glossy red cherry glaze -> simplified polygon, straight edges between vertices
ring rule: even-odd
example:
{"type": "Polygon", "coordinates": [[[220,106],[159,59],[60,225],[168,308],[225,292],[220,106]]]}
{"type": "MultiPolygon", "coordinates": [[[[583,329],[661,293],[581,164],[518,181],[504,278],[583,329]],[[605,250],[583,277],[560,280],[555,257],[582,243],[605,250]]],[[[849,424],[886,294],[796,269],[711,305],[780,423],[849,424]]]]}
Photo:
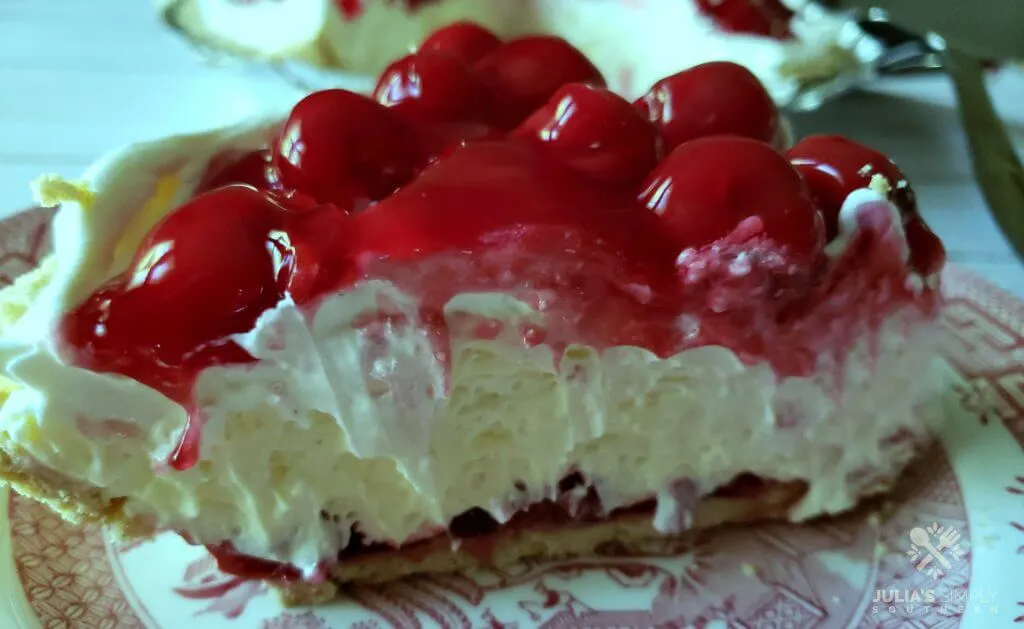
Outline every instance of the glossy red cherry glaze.
{"type": "Polygon", "coordinates": [[[919,273],[924,276],[931,276],[941,271],[946,261],[946,253],[943,243],[924,221],[920,216],[916,215],[904,217],[904,229],[907,241],[911,250],[911,266],[919,273]]]}
{"type": "Polygon", "coordinates": [[[889,199],[906,215],[917,214],[916,197],[904,174],[892,160],[878,151],[840,136],[824,135],[807,136],[791,148],[787,154],[790,160],[810,186],[816,204],[823,214],[828,238],[834,238],[838,229],[839,212],[847,196],[856,189],[868,187],[875,174],[884,176],[890,187],[889,199]]]}
{"type": "Polygon", "coordinates": [[[780,116],[772,98],[754,75],[744,67],[730,62],[709,62],[688,69],[658,81],[650,90],[634,103],[638,110],[661,130],[668,151],[689,140],[714,135],[738,135],[769,143],[775,142],[779,132],[780,116]]]}
{"type": "MultiPolygon", "coordinates": [[[[273,143],[272,162],[280,170],[282,190],[264,191],[237,185],[203,193],[169,215],[146,236],[130,268],[67,315],[60,325],[66,357],[91,371],[120,373],[163,392],[190,411],[189,425],[170,464],[185,470],[201,459],[202,410],[191,397],[196,378],[205,367],[253,361],[230,337],[251,330],[259,316],[287,295],[312,316],[323,299],[368,279],[385,280],[418,302],[418,312],[392,313],[385,304],[354,328],[371,340],[375,319],[428,334],[439,366],[448,368],[449,338],[493,338],[505,321],[448,319],[442,314],[451,297],[468,291],[511,294],[538,309],[540,322],[517,332],[524,346],[547,345],[557,357],[568,344],[643,347],[662,357],[706,344],[728,347],[748,363],[769,363],[779,376],[814,374],[821,353],[840,355],[879,327],[892,312],[912,310],[920,318],[932,317],[937,295],[912,283],[888,203],[869,204],[857,218],[864,226],[835,258],[823,255],[822,220],[797,169],[771,146],[750,138],[714,135],[685,142],[658,164],[660,134],[634,107],[600,88],[564,83],[595,80],[593,67],[564,52],[564,42],[527,37],[521,47],[506,43],[484,56],[479,63],[502,80],[489,84],[489,101],[506,88],[518,107],[539,98],[538,110],[507,136],[484,123],[473,108],[404,110],[336,89],[312,94],[296,106],[273,143]],[[525,83],[531,68],[542,68],[541,50],[558,51],[532,88],[525,83]]],[[[212,548],[223,570],[254,578],[297,578],[294,568],[240,556],[226,543],[212,548]]],[[[916,269],[941,269],[941,245],[918,217],[906,226],[916,269]]],[[[215,181],[258,179],[263,156],[254,153],[216,170],[215,181]]]]}
{"type": "Polygon", "coordinates": [[[727,236],[747,219],[754,218],[759,222],[750,234],[760,233],[801,261],[811,264],[821,252],[823,233],[820,216],[812,200],[807,186],[782,155],[766,144],[746,138],[727,136],[713,136],[692,141],[677,147],[651,175],[642,187],[640,202],[661,217],[681,249],[704,246],[727,236]]]}
{"type": "Polygon", "coordinates": [[[439,52],[453,56],[467,63],[473,63],[500,45],[501,41],[494,33],[472,22],[457,22],[436,31],[426,38],[418,50],[422,52],[439,52]]]}
{"type": "Polygon", "coordinates": [[[579,84],[569,84],[558,90],[546,104],[536,111],[514,131],[514,135],[545,145],[548,151],[576,170],[599,180],[624,184],[638,183],[660,160],[663,150],[663,140],[658,128],[645,119],[625,100],[605,88],[579,84]]]}
{"type": "Polygon", "coordinates": [[[793,36],[788,25],[794,13],[777,0],[693,0],[704,14],[712,18],[721,29],[730,32],[745,33],[787,39],[793,36]]]}
{"type": "Polygon", "coordinates": [[[477,61],[474,68],[491,84],[497,102],[503,103],[503,107],[498,112],[502,128],[512,128],[545,103],[559,88],[568,83],[584,83],[604,87],[606,83],[599,70],[581,53],[562,38],[537,35],[507,41],[477,61]]]}

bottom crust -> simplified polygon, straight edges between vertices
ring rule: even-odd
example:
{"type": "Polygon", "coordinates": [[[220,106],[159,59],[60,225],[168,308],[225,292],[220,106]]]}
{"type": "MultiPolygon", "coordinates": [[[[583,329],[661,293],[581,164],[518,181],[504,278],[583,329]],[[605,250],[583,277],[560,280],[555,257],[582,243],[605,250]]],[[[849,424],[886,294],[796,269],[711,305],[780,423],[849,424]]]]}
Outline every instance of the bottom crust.
{"type": "MultiPolygon", "coordinates": [[[[367,549],[330,567],[325,580],[318,583],[300,581],[271,583],[285,606],[314,605],[329,603],[343,594],[345,584],[359,583],[368,584],[387,582],[414,575],[448,573],[507,566],[523,560],[549,560],[594,554],[613,545],[635,548],[651,542],[672,539],[682,542],[696,532],[722,525],[750,523],[763,520],[786,520],[790,510],[805,494],[807,487],[803,481],[769,482],[751,495],[727,496],[713,495],[702,498],[694,508],[691,528],[679,535],[667,536],[653,529],[653,509],[624,510],[606,520],[595,522],[570,522],[530,521],[529,511],[523,512],[494,532],[455,540],[443,535],[395,549],[367,549]]],[[[19,468],[18,461],[25,460],[6,443],[0,451],[0,482],[21,494],[45,504],[68,521],[79,524],[100,524],[122,539],[135,539],[149,536],[154,532],[150,523],[138,518],[130,518],[123,511],[123,500],[104,501],[97,490],[65,486],[47,470],[19,468]]],[[[7,394],[0,385],[0,404],[7,394]]]]}
{"type": "MultiPolygon", "coordinates": [[[[326,580],[319,583],[299,582],[271,584],[286,606],[326,604],[338,597],[347,583],[381,583],[415,575],[459,572],[505,566],[524,560],[550,560],[594,554],[612,545],[639,547],[656,540],[664,541],[667,537],[652,527],[653,511],[623,512],[606,521],[583,523],[565,523],[529,527],[513,519],[493,533],[456,540],[442,536],[418,542],[402,548],[376,551],[345,559],[329,569],[326,580]]],[[[682,534],[669,537],[682,542],[696,532],[723,525],[748,523],[764,520],[783,520],[806,492],[806,484],[799,481],[768,484],[754,496],[708,496],[700,500],[694,509],[692,527],[682,534]]]]}

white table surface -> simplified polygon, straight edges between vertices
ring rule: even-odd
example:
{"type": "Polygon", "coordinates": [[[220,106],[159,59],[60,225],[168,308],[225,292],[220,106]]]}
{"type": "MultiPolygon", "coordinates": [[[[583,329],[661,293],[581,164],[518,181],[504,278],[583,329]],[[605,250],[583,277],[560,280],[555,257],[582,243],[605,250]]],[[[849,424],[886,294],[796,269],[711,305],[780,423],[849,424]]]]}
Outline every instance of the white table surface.
{"type": "MultiPolygon", "coordinates": [[[[98,155],[127,142],[227,123],[272,107],[282,108],[300,95],[266,71],[204,65],[189,48],[158,24],[152,3],[145,0],[0,0],[0,217],[31,205],[28,183],[44,171],[75,177],[98,155]]],[[[939,75],[879,84],[873,93],[856,95],[794,120],[798,133],[831,132],[844,134],[889,153],[904,168],[917,191],[925,217],[946,243],[951,260],[970,268],[1019,295],[1024,297],[1024,271],[993,223],[972,180],[948,82],[939,75]]],[[[1009,120],[1015,140],[1024,153],[1024,72],[1002,72],[991,81],[997,106],[1009,120]]]]}

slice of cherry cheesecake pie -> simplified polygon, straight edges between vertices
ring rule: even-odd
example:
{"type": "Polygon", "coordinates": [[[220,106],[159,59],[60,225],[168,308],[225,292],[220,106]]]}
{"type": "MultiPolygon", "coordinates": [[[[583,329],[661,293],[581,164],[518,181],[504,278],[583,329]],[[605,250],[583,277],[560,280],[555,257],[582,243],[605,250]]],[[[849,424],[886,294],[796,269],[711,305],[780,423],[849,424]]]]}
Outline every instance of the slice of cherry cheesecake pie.
{"type": "Polygon", "coordinates": [[[100,162],[78,183],[48,176],[37,183],[42,202],[61,205],[53,223],[53,256],[1,293],[3,405],[0,411],[0,467],[5,482],[77,521],[102,521],[129,538],[170,530],[210,549],[224,571],[277,584],[291,604],[329,601],[340,584],[586,553],[610,543],[638,543],[715,525],[769,519],[801,520],[848,510],[866,496],[885,491],[933,436],[942,419],[940,367],[934,358],[944,249],[917,212],[913,191],[898,168],[881,153],[837,136],[811,136],[789,146],[772,100],[750,72],[726,61],[707,64],[664,78],[633,104],[605,88],[599,71],[562,39],[533,37],[499,44],[470,64],[462,47],[425,49],[388,67],[372,99],[339,89],[312,93],[281,118],[132,146],[100,162]]]}
{"type": "Polygon", "coordinates": [[[846,73],[856,73],[881,53],[881,46],[845,16],[828,10],[813,0],[254,0],[161,0],[164,17],[193,40],[241,54],[271,60],[294,59],[373,75],[424,40],[427,35],[447,24],[461,20],[490,29],[468,28],[466,23],[437,33],[422,43],[425,48],[454,45],[473,51],[497,46],[497,37],[552,34],[563,37],[587,55],[608,79],[611,89],[635,97],[661,77],[704,62],[726,60],[744,65],[758,76],[778,103],[788,103],[804,85],[846,73]]]}

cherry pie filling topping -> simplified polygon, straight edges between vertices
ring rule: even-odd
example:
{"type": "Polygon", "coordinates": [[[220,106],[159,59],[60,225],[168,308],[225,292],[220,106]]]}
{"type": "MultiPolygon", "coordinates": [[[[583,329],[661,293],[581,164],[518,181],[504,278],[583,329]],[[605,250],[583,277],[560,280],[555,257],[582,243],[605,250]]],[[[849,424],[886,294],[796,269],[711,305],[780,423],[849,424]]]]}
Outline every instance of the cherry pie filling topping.
{"type": "MultiPolygon", "coordinates": [[[[193,198],[159,223],[143,240],[130,267],[64,317],[59,330],[66,359],[92,371],[122,374],[154,388],[193,411],[192,384],[203,368],[253,361],[229,336],[250,331],[260,315],[286,297],[312,311],[320,299],[369,278],[386,279],[420,299],[419,325],[431,332],[442,365],[448,353],[444,303],[460,292],[498,291],[536,300],[547,326],[522,331],[523,344],[547,343],[555,350],[574,342],[597,347],[634,344],[664,357],[697,345],[725,345],[749,361],[769,361],[782,375],[810,374],[828,333],[789,324],[812,310],[840,318],[849,314],[825,298],[845,284],[861,292],[888,281],[887,299],[909,295],[904,259],[880,245],[881,231],[861,230],[837,260],[824,255],[824,246],[839,233],[839,209],[847,195],[880,174],[891,183],[891,200],[901,210],[913,271],[929,276],[943,265],[943,247],[918,214],[912,191],[897,167],[878,152],[840,137],[811,136],[784,152],[773,146],[780,116],[759,82],[742,66],[721,62],[704,64],[663,79],[633,104],[605,89],[601,74],[576,50],[556,37],[535,36],[503,42],[475,25],[457,24],[434,34],[420,50],[385,69],[371,98],[338,89],[312,93],[297,104],[266,147],[213,169],[193,198]],[[702,321],[699,334],[679,325],[686,316],[702,321]]],[[[223,545],[212,549],[228,571],[251,576],[294,576],[290,567],[237,556],[223,545]]],[[[170,464],[186,470],[200,459],[201,420],[195,411],[170,464]]]]}

